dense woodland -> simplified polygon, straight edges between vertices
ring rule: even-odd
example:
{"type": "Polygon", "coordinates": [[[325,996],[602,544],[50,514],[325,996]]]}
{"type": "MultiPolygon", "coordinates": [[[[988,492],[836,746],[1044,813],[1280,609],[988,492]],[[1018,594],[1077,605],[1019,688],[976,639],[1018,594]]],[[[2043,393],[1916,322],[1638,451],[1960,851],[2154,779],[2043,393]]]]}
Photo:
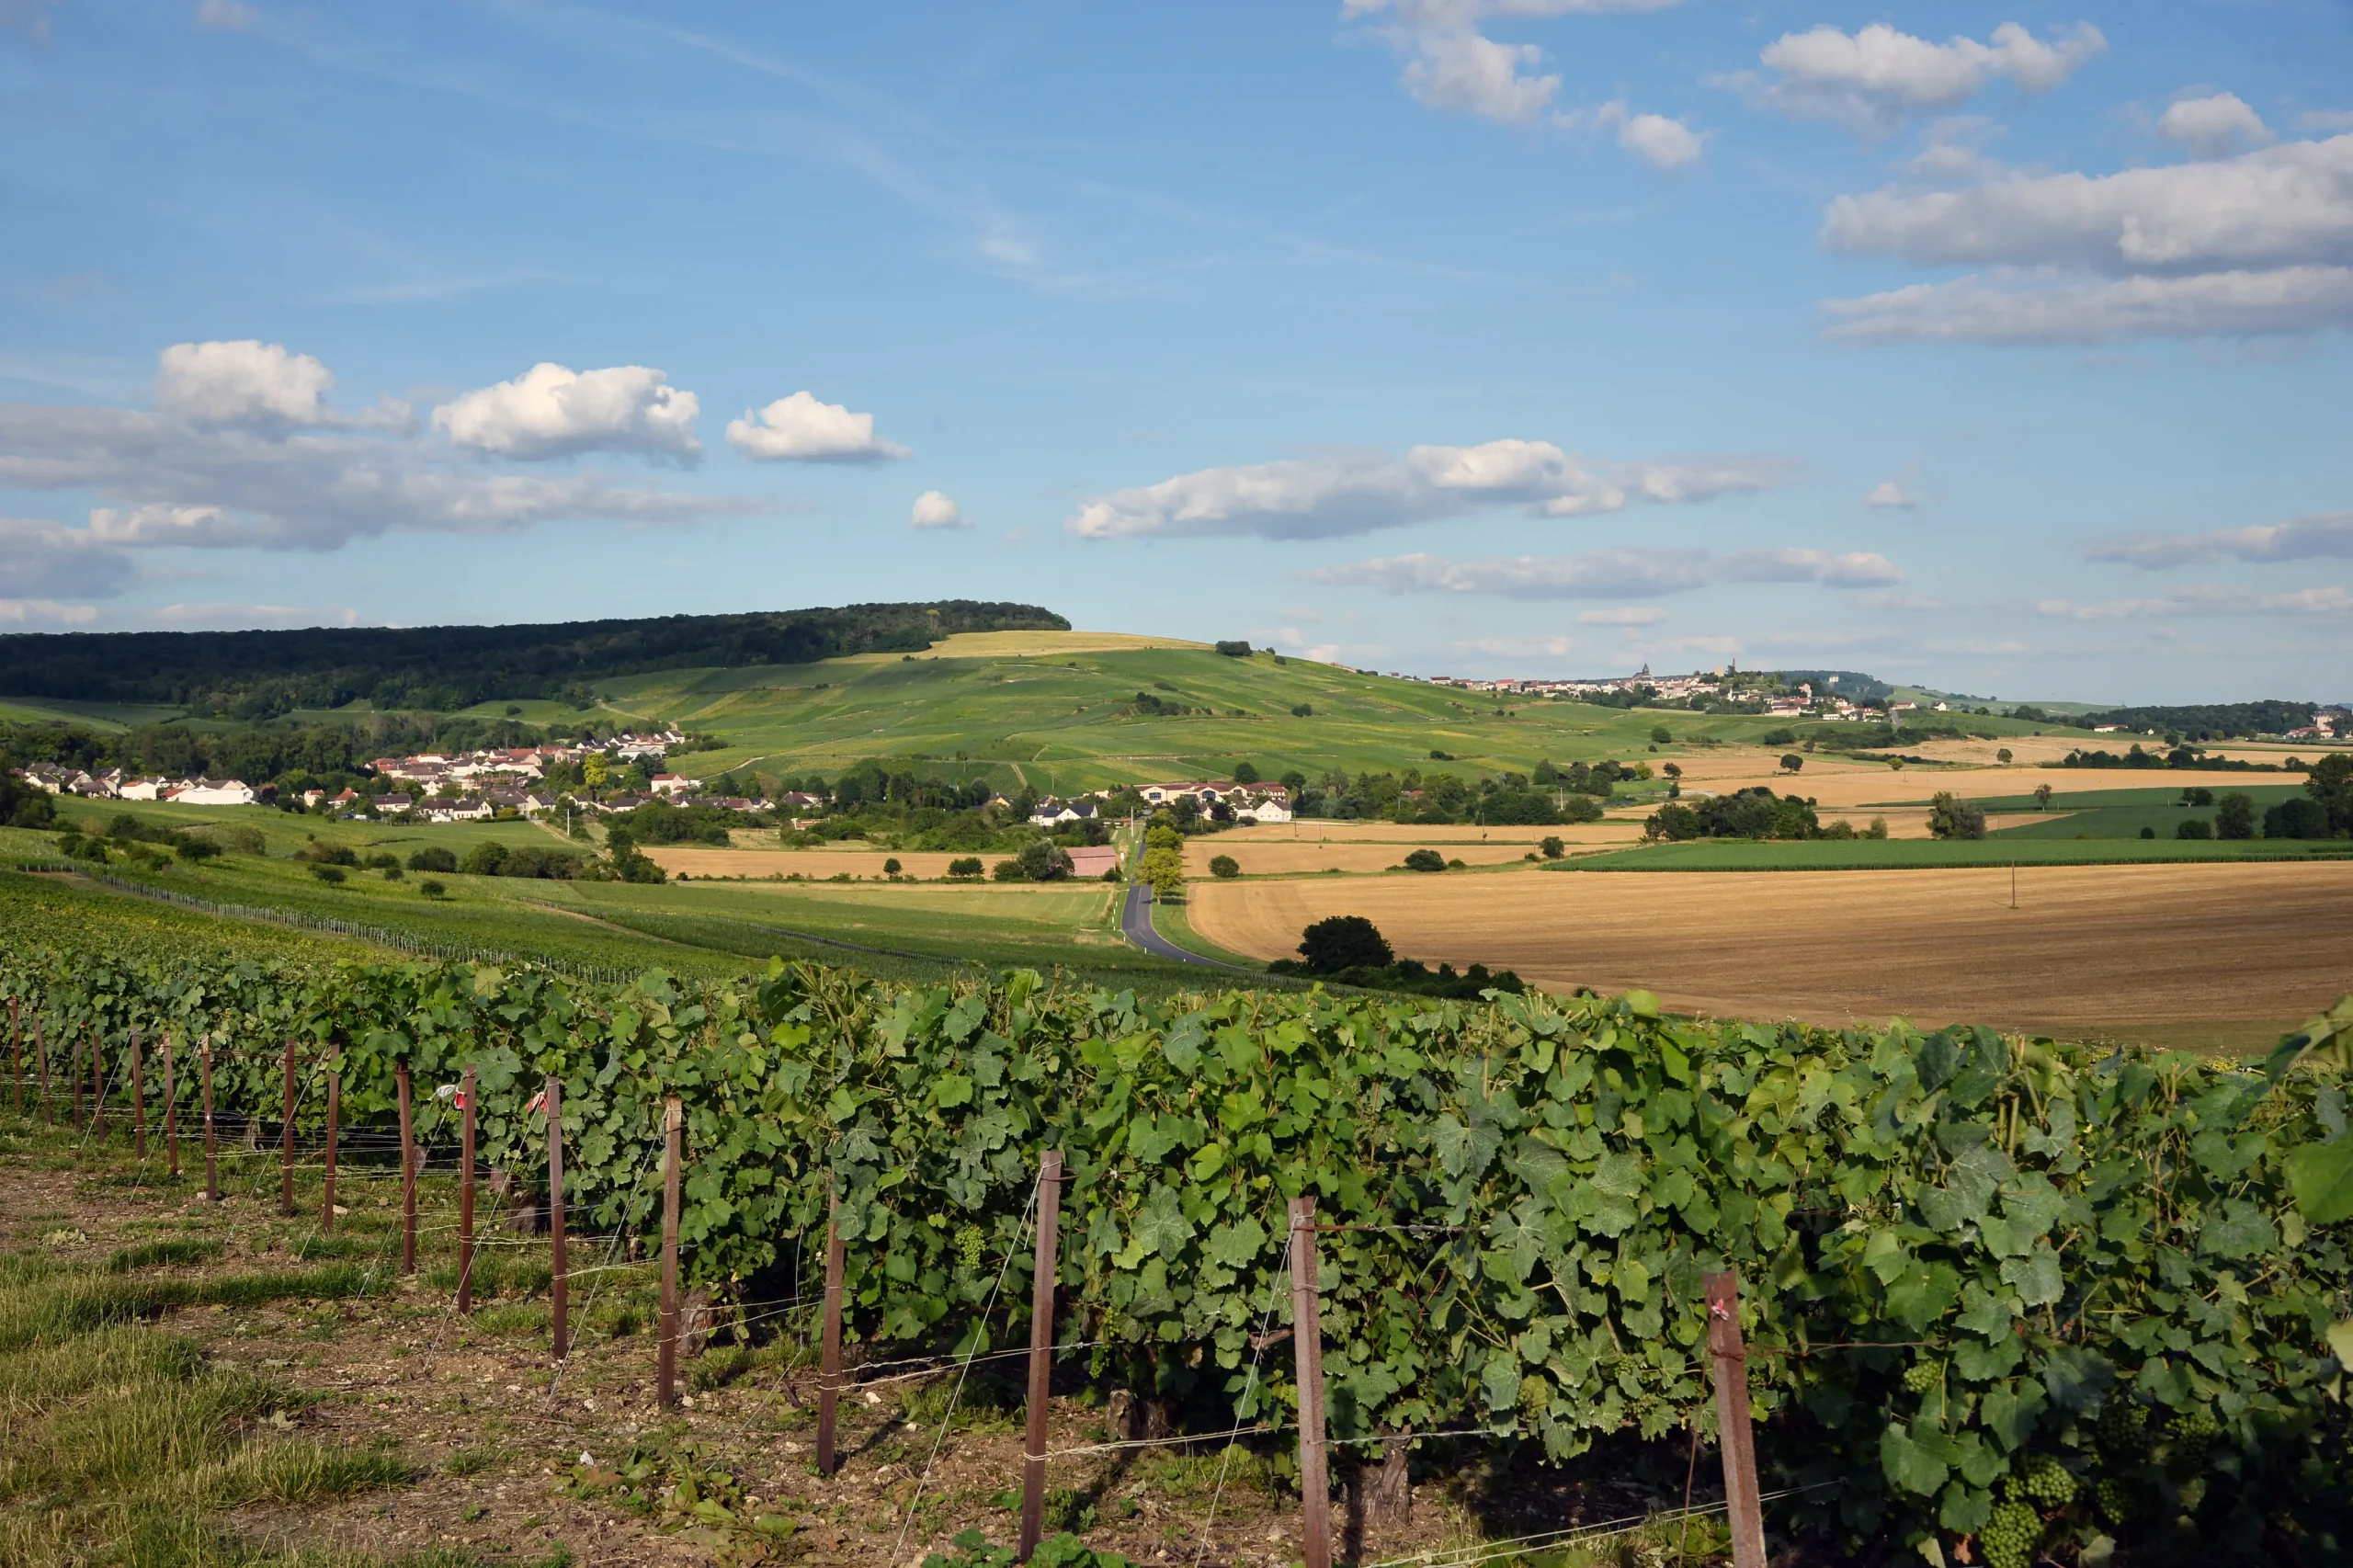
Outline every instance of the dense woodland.
{"type": "Polygon", "coordinates": [[[584,698],[594,681],[666,669],[803,664],[858,653],[921,651],[943,635],[988,631],[1068,631],[1066,619],[1034,606],[955,600],[924,604],[881,604],[722,616],[685,616],[528,625],[180,632],[0,634],[0,692],[21,697],[174,705],[209,715],[253,720],[364,701],[384,709],[458,710],[495,698],[584,698]]]}

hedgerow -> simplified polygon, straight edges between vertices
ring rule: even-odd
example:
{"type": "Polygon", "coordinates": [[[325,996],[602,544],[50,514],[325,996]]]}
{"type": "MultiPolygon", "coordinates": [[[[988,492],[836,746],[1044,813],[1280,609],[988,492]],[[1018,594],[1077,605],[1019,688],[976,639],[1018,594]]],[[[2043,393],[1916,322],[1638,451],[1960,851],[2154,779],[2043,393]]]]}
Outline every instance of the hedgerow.
{"type": "Polygon", "coordinates": [[[337,1052],[346,1123],[390,1124],[397,1063],[415,1073],[419,1136],[446,1147],[457,1113],[431,1090],[476,1069],[483,1157],[528,1179],[545,1159],[530,1101],[547,1074],[562,1077],[569,1200],[599,1230],[651,1224],[662,1100],[684,1101],[689,1150],[682,1231],[689,1280],[755,1297],[796,1254],[815,1256],[835,1194],[847,1242],[851,1332],[880,1346],[965,1352],[1023,1335],[1038,1152],[1064,1151],[1062,1342],[1090,1346],[1094,1377],[1213,1423],[1287,1425],[1296,1408],[1287,1354],[1263,1347],[1288,1318],[1286,1199],[1313,1195],[1325,1235],[1322,1331],[1334,1437],[1478,1428],[1565,1461],[1609,1435],[1712,1427],[1700,1271],[1738,1267],[1762,1451],[1802,1522],[1849,1545],[1953,1550],[1998,1565],[2108,1540],[2238,1559],[2325,1558],[2346,1540],[2344,1365],[2353,1347],[2353,1284],[2340,1217],[2320,1193],[2348,1147],[2339,1076],[2011,1040],[1984,1028],[1847,1030],[1669,1017],[1643,992],[1610,999],[1498,995],[1483,1003],[1238,992],[1153,1003],[1013,971],[992,983],[901,986],[779,960],[760,981],[688,985],[660,972],[602,986],[527,967],[268,963],[9,946],[0,982],[58,1040],[172,1031],[182,1064],[209,1035],[222,1108],[275,1120],[283,1039],[295,1037],[305,1072],[337,1052]]]}

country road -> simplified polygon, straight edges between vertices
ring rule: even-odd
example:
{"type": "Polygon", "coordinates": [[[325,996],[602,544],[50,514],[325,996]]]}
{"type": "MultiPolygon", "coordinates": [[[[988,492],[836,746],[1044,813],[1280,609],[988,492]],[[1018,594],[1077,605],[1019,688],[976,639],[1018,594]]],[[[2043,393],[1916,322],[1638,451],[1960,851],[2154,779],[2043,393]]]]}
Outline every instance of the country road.
{"type": "Polygon", "coordinates": [[[1193,953],[1166,941],[1153,926],[1151,915],[1151,890],[1145,883],[1132,882],[1127,890],[1122,913],[1122,933],[1131,943],[1154,955],[1184,963],[1238,972],[1249,972],[1193,953]]]}

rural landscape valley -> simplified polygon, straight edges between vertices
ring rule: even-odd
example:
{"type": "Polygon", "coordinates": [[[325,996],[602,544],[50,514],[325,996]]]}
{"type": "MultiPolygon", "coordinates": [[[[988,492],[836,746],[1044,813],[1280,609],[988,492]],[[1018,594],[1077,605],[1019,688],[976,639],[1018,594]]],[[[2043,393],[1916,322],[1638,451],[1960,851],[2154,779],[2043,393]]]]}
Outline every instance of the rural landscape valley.
{"type": "Polygon", "coordinates": [[[2353,1562],[2353,8],[2324,2],[1865,6],[1860,0],[1443,0],[743,6],[718,0],[0,0],[0,1568],[2336,1568],[2353,1562]]]}

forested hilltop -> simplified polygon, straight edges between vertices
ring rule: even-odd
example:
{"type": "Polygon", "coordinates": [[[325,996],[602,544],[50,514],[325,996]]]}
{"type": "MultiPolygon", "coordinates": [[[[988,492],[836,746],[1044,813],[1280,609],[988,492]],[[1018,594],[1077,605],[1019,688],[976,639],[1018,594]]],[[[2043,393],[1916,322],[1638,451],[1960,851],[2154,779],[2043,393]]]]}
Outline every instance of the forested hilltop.
{"type": "Polygon", "coordinates": [[[1065,619],[1036,606],[949,599],[931,603],[877,604],[733,615],[668,617],[521,625],[176,632],[0,634],[0,693],[77,700],[168,704],[219,717],[265,719],[299,709],[327,709],[363,699],[381,708],[455,710],[489,699],[584,697],[596,680],[668,669],[802,664],[855,653],[921,651],[939,637],[976,631],[1070,630],[1065,619]]]}

